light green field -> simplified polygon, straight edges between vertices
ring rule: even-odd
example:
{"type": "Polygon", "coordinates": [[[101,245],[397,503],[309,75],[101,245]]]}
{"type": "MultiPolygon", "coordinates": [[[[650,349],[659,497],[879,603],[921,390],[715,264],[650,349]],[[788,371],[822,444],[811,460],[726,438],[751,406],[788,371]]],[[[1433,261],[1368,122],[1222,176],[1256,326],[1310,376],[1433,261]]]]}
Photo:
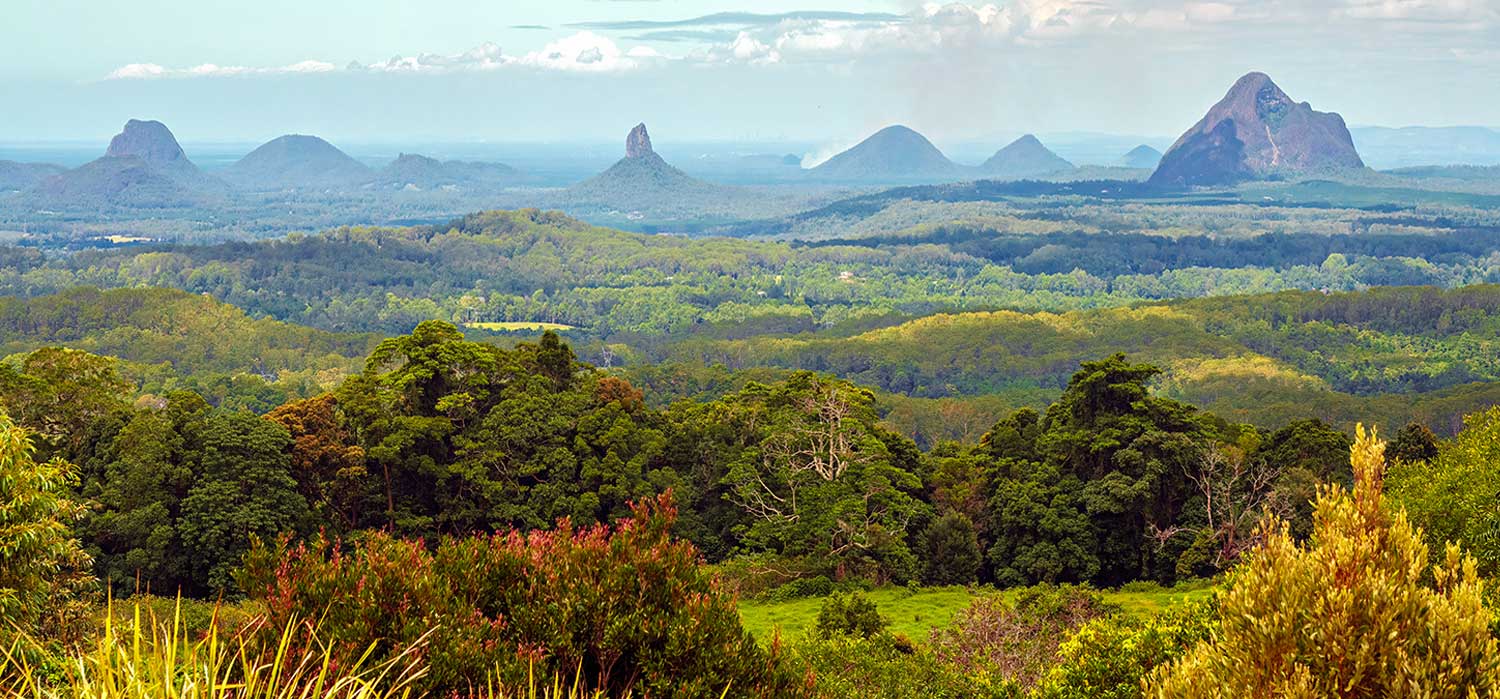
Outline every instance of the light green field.
{"type": "Polygon", "coordinates": [[[549,330],[558,331],[573,330],[574,326],[556,323],[538,322],[526,322],[472,322],[464,323],[464,327],[493,331],[522,331],[531,330],[542,331],[549,330]]]}
{"type": "MultiPolygon", "coordinates": [[[[967,606],[974,597],[992,591],[984,587],[969,588],[961,587],[927,588],[914,592],[902,588],[890,587],[869,592],[864,595],[876,603],[881,613],[891,621],[890,631],[920,642],[928,639],[931,629],[946,627],[955,615],[967,606]]],[[[783,601],[741,600],[738,604],[744,627],[763,642],[768,642],[778,628],[783,639],[794,641],[804,636],[813,626],[823,599],[814,597],[783,601]]],[[[1129,592],[1105,591],[1101,593],[1107,601],[1121,606],[1125,614],[1138,617],[1152,614],[1173,604],[1208,596],[1211,590],[1205,588],[1186,591],[1167,589],[1149,592],[1129,592]]]]}

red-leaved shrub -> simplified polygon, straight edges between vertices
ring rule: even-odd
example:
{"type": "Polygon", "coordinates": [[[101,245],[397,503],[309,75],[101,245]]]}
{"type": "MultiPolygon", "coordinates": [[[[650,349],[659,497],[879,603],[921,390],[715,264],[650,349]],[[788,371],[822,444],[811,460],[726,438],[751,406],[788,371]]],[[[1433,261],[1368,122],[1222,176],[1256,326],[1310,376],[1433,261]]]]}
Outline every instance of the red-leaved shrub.
{"type": "Polygon", "coordinates": [[[700,555],[692,545],[668,536],[676,513],[667,494],[655,501],[633,506],[633,516],[613,525],[576,529],[565,519],[553,530],[446,539],[434,548],[376,533],[349,547],[319,538],[307,543],[256,546],[246,560],[241,586],[267,608],[269,630],[297,621],[307,628],[306,642],[330,645],[335,663],[353,663],[375,642],[375,658],[385,658],[417,643],[429,667],[423,687],[439,695],[463,695],[493,682],[506,686],[523,686],[530,671],[541,677],[580,678],[584,689],[651,697],[721,697],[805,696],[808,679],[789,668],[778,647],[763,650],[741,626],[733,597],[700,567],[700,555]]]}

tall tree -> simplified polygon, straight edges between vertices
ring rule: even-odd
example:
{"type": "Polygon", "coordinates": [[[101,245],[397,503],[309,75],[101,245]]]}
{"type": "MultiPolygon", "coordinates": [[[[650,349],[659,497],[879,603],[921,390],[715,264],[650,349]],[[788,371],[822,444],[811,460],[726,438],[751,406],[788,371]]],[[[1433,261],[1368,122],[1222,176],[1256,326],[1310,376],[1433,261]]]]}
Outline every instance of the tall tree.
{"type": "Polygon", "coordinates": [[[246,413],[216,414],[205,421],[198,478],[182,504],[181,534],[185,545],[192,550],[194,578],[205,583],[211,591],[228,589],[233,582],[232,573],[250,547],[253,537],[270,540],[283,533],[307,527],[308,507],[292,475],[289,453],[292,441],[284,427],[268,419],[246,413]]]}

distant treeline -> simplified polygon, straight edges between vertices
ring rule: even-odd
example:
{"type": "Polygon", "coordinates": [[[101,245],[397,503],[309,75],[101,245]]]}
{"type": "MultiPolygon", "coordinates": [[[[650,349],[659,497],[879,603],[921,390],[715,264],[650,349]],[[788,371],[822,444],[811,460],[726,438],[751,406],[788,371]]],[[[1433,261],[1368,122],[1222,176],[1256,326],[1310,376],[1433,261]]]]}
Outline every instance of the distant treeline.
{"type": "MultiPolygon", "coordinates": [[[[1330,255],[1422,258],[1434,263],[1451,263],[1500,251],[1500,227],[1469,227],[1442,233],[1424,234],[1363,233],[1339,235],[1273,233],[1247,238],[1223,238],[1201,235],[1170,238],[1151,234],[1077,231],[1042,234],[1016,234],[969,224],[938,225],[916,238],[906,234],[795,243],[794,247],[854,246],[875,248],[920,243],[942,244],[958,252],[1012,267],[1015,271],[1030,274],[1066,273],[1078,269],[1103,277],[1131,274],[1157,274],[1167,270],[1190,267],[1223,268],[1311,266],[1322,264],[1330,255]]],[[[1407,273],[1406,278],[1372,278],[1366,282],[1375,285],[1398,285],[1427,282],[1407,273]]]]}

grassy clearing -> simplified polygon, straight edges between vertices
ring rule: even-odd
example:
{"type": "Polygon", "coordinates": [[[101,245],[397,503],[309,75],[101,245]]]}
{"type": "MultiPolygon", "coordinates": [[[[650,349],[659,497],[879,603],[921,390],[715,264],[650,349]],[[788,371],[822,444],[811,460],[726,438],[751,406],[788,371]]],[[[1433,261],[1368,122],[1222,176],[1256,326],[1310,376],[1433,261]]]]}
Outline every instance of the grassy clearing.
{"type": "Polygon", "coordinates": [[[469,322],[464,324],[465,327],[496,332],[515,331],[544,331],[548,330],[561,331],[573,330],[575,326],[557,323],[541,322],[469,322]]]}
{"type": "MultiPolygon", "coordinates": [[[[904,588],[891,587],[871,591],[865,595],[877,604],[881,613],[891,621],[890,630],[922,643],[929,637],[931,629],[946,627],[955,615],[966,607],[975,596],[994,592],[989,588],[980,587],[970,588],[960,587],[926,588],[914,592],[904,588]]],[[[783,638],[794,641],[804,636],[814,625],[823,597],[814,597],[782,601],[741,600],[739,606],[742,622],[761,642],[768,642],[778,627],[783,638]]],[[[1106,601],[1120,605],[1127,616],[1144,617],[1174,604],[1205,597],[1211,592],[1206,588],[1187,590],[1166,589],[1138,592],[1106,591],[1102,593],[1106,601]]]]}

